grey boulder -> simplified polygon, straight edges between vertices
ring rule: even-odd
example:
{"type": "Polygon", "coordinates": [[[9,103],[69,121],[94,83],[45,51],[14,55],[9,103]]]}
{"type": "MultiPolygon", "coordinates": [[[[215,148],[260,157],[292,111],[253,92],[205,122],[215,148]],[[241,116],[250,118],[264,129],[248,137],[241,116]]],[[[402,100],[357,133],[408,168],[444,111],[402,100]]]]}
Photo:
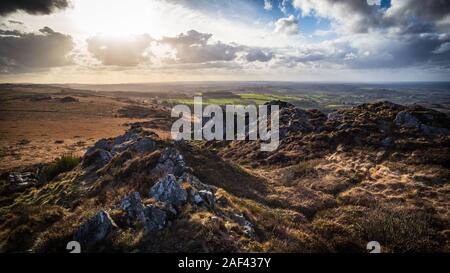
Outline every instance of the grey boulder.
{"type": "Polygon", "coordinates": [[[135,226],[142,226],[146,231],[159,230],[165,226],[167,217],[166,212],[155,206],[151,205],[146,206],[144,205],[138,192],[132,192],[129,196],[125,197],[120,203],[119,208],[125,211],[129,220],[129,223],[135,226]]]}
{"type": "Polygon", "coordinates": [[[100,211],[94,216],[86,221],[75,233],[73,239],[79,242],[83,247],[87,247],[91,246],[97,242],[102,241],[116,225],[110,217],[108,213],[104,211],[100,211]]]}
{"type": "Polygon", "coordinates": [[[150,190],[149,196],[153,198],[157,201],[165,202],[177,208],[179,208],[186,202],[187,198],[187,194],[186,190],[182,187],[180,182],[176,180],[175,175],[170,174],[160,179],[150,190]]]}

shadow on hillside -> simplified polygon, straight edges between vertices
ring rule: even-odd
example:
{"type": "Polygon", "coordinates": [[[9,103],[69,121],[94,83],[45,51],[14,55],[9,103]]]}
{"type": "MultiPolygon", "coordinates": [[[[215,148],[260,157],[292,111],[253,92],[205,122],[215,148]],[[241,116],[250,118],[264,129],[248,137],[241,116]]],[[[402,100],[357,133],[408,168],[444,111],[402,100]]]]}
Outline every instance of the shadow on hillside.
{"type": "Polygon", "coordinates": [[[187,146],[187,145],[181,148],[189,166],[193,168],[193,172],[202,182],[223,188],[228,192],[238,197],[248,198],[262,203],[266,203],[264,198],[269,192],[267,186],[264,180],[258,177],[253,176],[238,166],[225,161],[216,154],[194,146],[187,146]]]}

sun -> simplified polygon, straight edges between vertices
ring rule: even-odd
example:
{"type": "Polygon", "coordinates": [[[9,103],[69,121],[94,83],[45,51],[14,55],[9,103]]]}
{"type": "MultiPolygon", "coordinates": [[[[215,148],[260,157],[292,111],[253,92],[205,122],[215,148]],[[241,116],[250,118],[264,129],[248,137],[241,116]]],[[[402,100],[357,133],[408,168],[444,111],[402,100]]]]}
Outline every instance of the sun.
{"type": "Polygon", "coordinates": [[[117,0],[77,0],[74,4],[74,8],[70,15],[73,26],[77,28],[79,32],[87,36],[99,34],[118,37],[119,36],[127,36],[135,34],[141,34],[145,33],[152,34],[156,34],[161,31],[158,29],[164,25],[161,16],[158,11],[160,7],[158,1],[138,0],[129,1],[117,0]]]}

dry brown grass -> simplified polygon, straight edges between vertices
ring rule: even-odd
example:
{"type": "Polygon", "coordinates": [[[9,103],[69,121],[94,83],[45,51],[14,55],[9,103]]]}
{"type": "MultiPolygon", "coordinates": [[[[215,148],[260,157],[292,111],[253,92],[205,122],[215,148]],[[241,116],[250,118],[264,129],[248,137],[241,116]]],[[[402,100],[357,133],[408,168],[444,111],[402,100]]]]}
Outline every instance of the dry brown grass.
{"type": "Polygon", "coordinates": [[[65,214],[65,210],[58,206],[50,205],[44,205],[40,207],[21,205],[17,205],[9,209],[1,208],[0,219],[1,224],[0,227],[0,252],[25,252],[29,251],[37,235],[45,230],[56,222],[62,219],[65,214]]]}
{"type": "MultiPolygon", "coordinates": [[[[57,91],[39,91],[37,86],[34,90],[25,90],[4,91],[0,93],[0,108],[3,112],[0,116],[0,173],[10,169],[26,165],[50,162],[65,152],[80,156],[99,139],[117,136],[125,132],[131,123],[148,121],[150,119],[118,117],[118,111],[126,106],[133,105],[133,101],[123,101],[113,97],[101,96],[97,94],[61,94],[57,91]],[[60,98],[70,95],[79,100],[79,102],[69,103],[61,103],[60,98]],[[42,92],[54,99],[44,100],[36,100],[30,99],[37,94],[42,95],[42,92]]],[[[152,111],[157,115],[170,119],[170,115],[157,106],[152,111]]],[[[158,128],[158,132],[162,137],[167,138],[167,129],[158,128]]]]}
{"type": "Polygon", "coordinates": [[[430,215],[423,211],[412,210],[397,208],[391,208],[387,209],[379,208],[380,209],[371,210],[361,223],[359,224],[362,237],[372,241],[378,241],[384,247],[385,252],[390,251],[398,253],[401,252],[435,252],[443,242],[439,240],[438,234],[436,230],[436,225],[440,225],[430,215]]]}

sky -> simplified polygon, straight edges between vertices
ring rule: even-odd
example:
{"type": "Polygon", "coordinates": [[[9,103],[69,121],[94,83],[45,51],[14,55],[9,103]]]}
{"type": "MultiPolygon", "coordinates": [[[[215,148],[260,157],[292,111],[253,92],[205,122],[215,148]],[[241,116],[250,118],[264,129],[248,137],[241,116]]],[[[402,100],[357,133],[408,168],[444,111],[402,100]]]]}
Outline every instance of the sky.
{"type": "Polygon", "coordinates": [[[0,5],[0,82],[55,83],[125,83],[181,81],[311,81],[374,82],[417,81],[450,81],[450,1],[444,0],[194,0],[1,0],[0,5]]]}

